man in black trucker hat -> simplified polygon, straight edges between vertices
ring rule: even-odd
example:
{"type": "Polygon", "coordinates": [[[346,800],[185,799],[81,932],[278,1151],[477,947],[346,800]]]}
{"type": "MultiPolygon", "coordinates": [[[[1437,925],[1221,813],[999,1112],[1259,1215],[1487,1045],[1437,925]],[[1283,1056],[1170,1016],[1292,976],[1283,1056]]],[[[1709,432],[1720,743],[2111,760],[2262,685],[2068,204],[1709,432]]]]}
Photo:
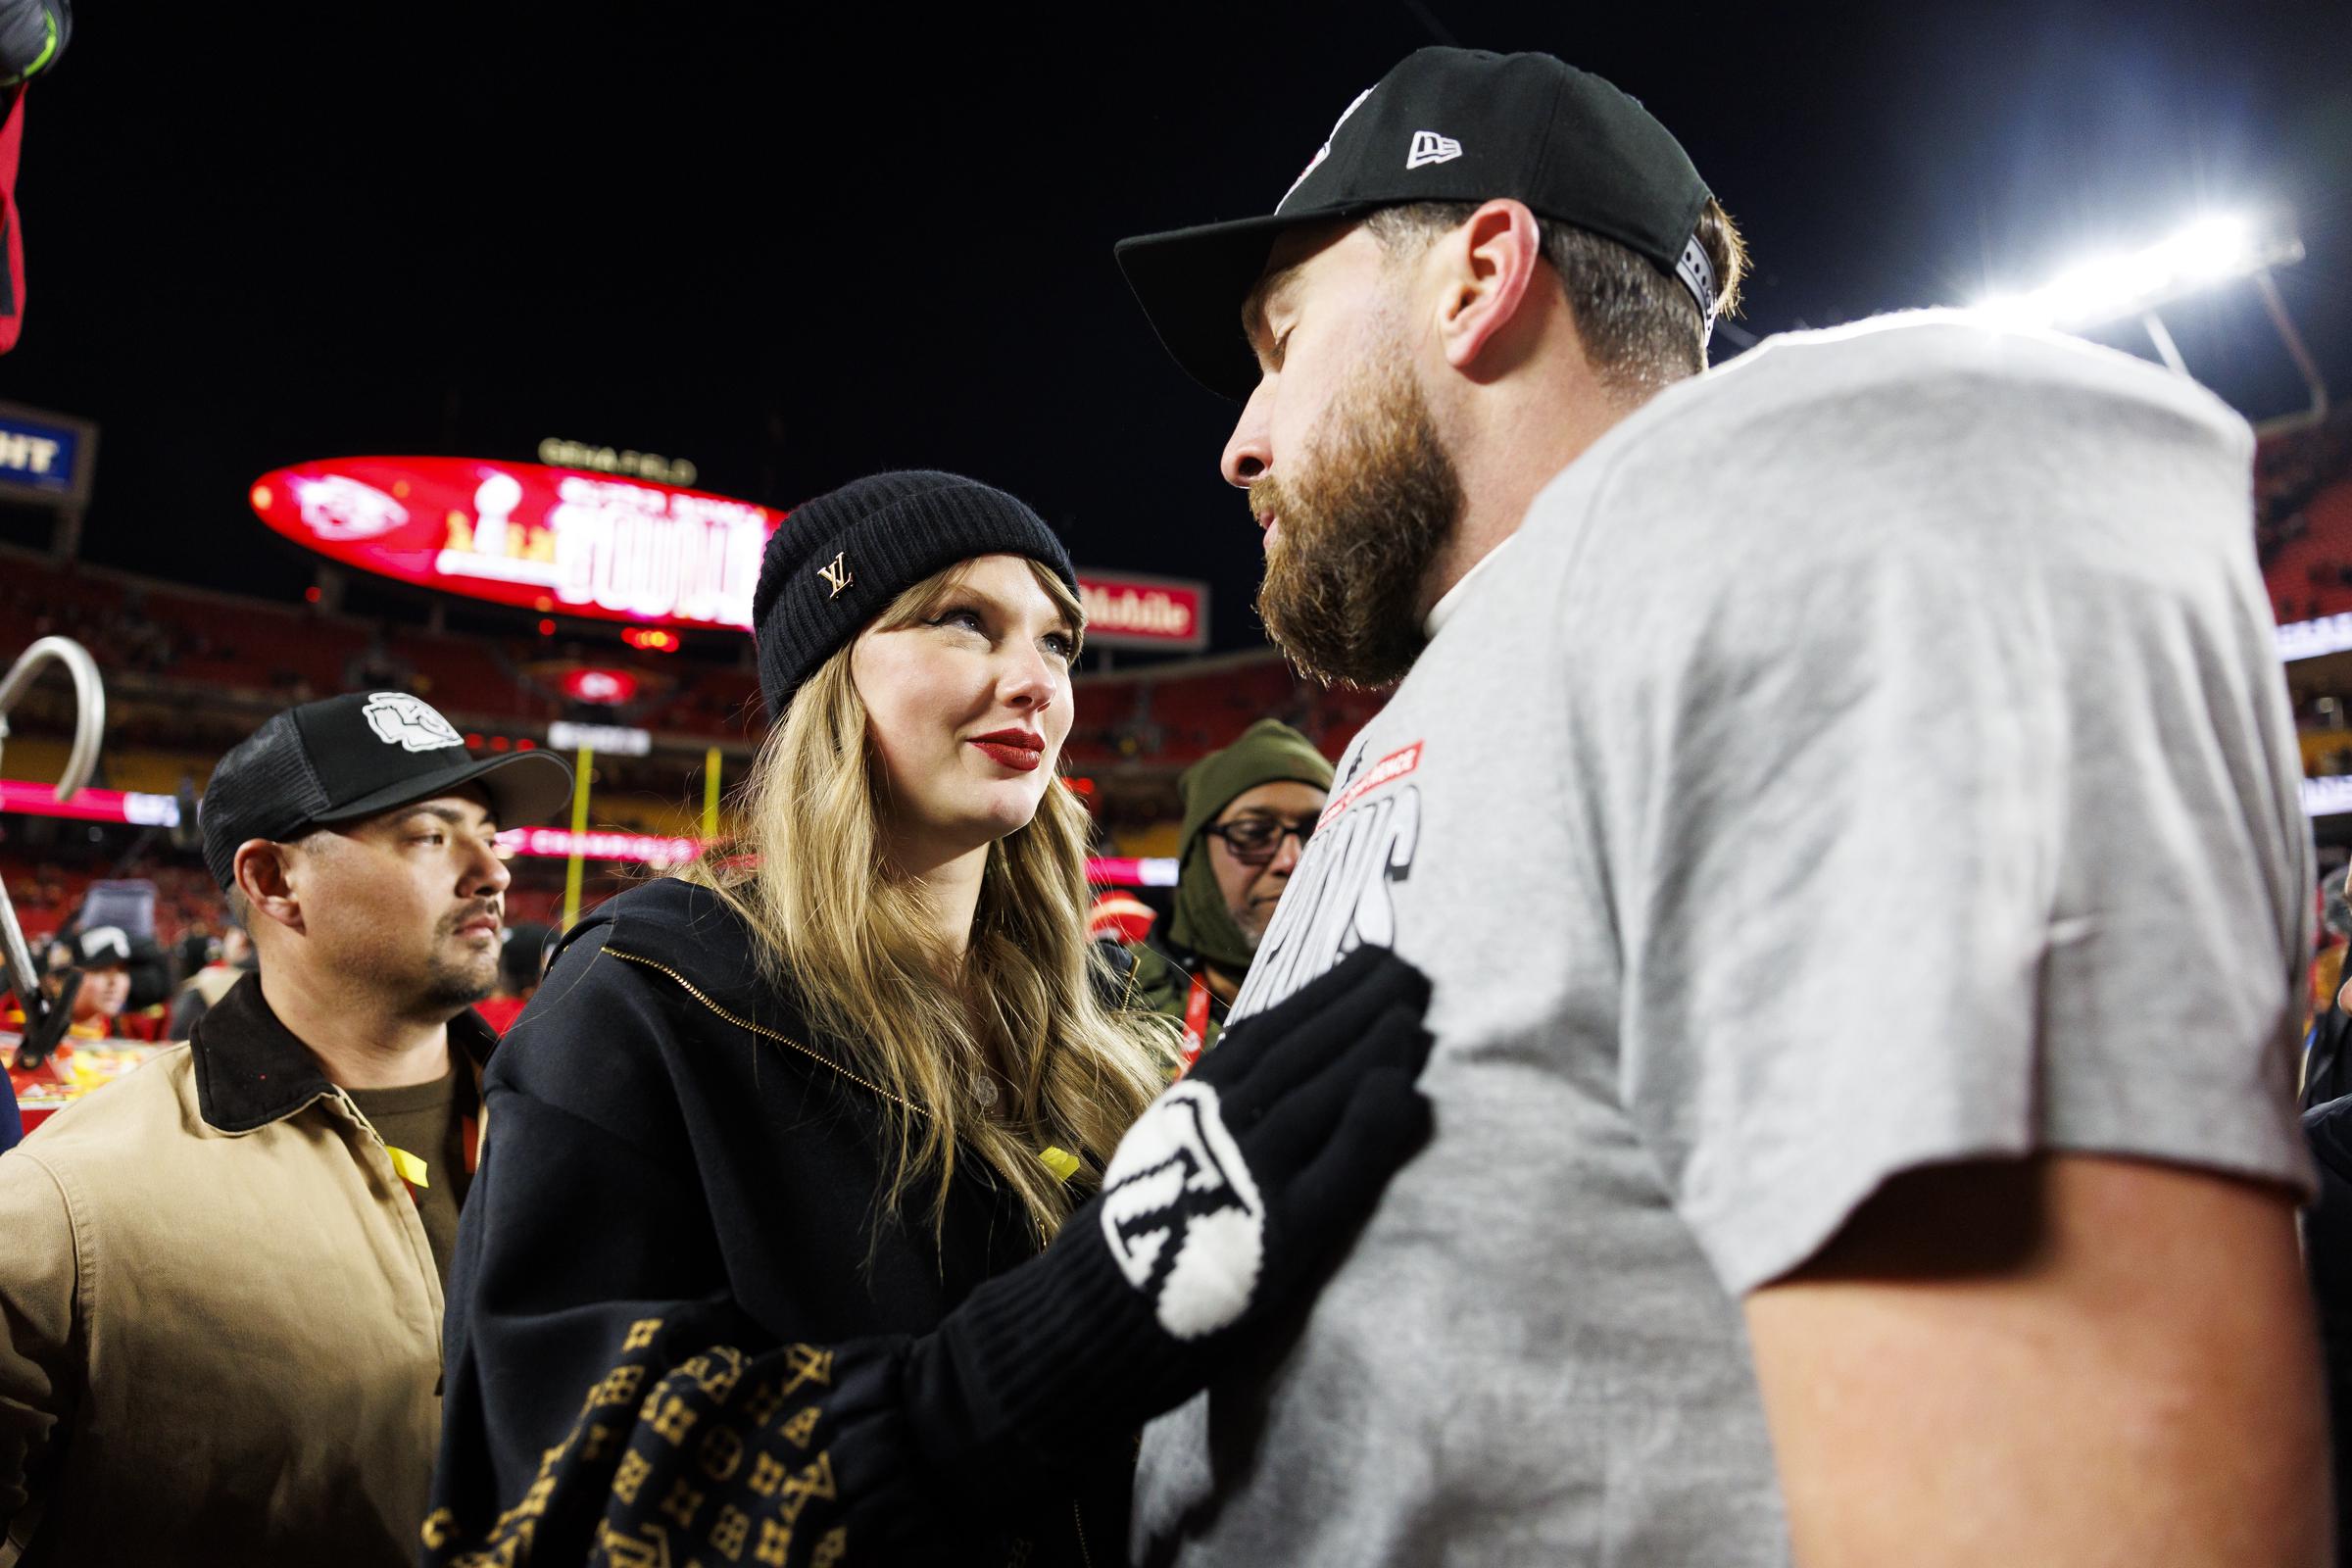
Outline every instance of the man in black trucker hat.
{"type": "Polygon", "coordinates": [[[1417,52],[1350,106],[1271,215],[1124,242],[1118,258],[1162,341],[1195,377],[1244,404],[1221,463],[1264,539],[1263,618],[1293,662],[1327,680],[1397,689],[1348,749],[1232,1015],[1276,1004],[1360,943],[1388,945],[1432,976],[1434,1140],[1400,1174],[1285,1356],[1153,1423],[1142,1450],[1135,1548],[1146,1563],[1688,1565],[2316,1561],[2328,1535],[2320,1387],[2293,1226],[2307,1172],[2288,1091],[2311,902],[2293,734],[2249,538],[2249,431],[2192,383],[2087,345],[1934,316],[1782,337],[1703,375],[1708,328],[1744,270],[1730,224],[1669,132],[1629,96],[1547,56],[1417,52]]]}
{"type": "Polygon", "coordinates": [[[369,692],[310,703],[275,715],[220,761],[199,815],[207,863],[255,941],[260,964],[205,1012],[188,1042],[65,1109],[0,1161],[0,1519],[25,1563],[405,1565],[413,1561],[438,1435],[442,1281],[477,1142],[476,1078],[493,1037],[469,1007],[496,980],[507,872],[492,840],[501,827],[544,820],[569,796],[569,768],[544,752],[475,760],[439,712],[408,693],[369,692]]]}

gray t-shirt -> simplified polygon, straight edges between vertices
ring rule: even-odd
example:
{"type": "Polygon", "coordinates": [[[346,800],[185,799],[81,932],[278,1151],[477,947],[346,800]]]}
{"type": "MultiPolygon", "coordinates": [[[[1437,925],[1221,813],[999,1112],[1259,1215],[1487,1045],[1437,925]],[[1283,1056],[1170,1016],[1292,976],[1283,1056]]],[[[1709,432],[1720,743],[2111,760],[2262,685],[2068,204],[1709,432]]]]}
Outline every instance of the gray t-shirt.
{"type": "Polygon", "coordinates": [[[1265,1008],[1363,942],[1391,945],[1433,976],[1435,1139],[1403,1171],[1283,1358],[1155,1421],[1142,1450],[1135,1546],[1147,1564],[1745,1566],[1787,1561],[1786,1528],[1741,1318],[1742,1297],[1806,1261],[1887,1176],[1922,1164],[2050,1149],[2143,1155],[2300,1185],[2309,1179],[2289,1088],[2312,884],[2295,740],[2251,543],[2249,431],[2196,386],[2103,350],[1925,317],[1776,340],[1629,417],[1542,492],[1497,567],[1471,580],[1388,708],[1356,738],[1234,1013],[1265,1008]]]}

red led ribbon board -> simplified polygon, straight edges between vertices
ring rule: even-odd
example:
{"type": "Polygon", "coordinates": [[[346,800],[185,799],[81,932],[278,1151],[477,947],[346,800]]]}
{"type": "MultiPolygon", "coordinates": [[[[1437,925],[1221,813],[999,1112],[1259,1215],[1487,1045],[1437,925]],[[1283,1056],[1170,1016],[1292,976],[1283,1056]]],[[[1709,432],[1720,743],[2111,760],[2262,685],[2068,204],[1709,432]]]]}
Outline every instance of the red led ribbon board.
{"type": "Polygon", "coordinates": [[[272,471],[255,482],[249,499],[261,520],[282,535],[336,562],[419,586],[538,612],[694,628],[748,628],[762,550],[784,514],[746,502],[678,487],[537,465],[465,459],[368,457],[312,462],[272,471]]]}

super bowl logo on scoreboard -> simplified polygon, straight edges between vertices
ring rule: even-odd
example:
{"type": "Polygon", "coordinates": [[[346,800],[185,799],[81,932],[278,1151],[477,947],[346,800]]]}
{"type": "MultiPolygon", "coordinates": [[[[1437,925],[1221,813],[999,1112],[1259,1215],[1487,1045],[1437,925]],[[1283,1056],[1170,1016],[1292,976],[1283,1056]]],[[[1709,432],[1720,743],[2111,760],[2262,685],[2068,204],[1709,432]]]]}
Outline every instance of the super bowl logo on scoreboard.
{"type": "Polygon", "coordinates": [[[537,611],[710,627],[748,628],[763,545],[784,514],[751,503],[643,480],[533,465],[438,458],[358,458],[301,465],[265,475],[252,489],[254,511],[271,527],[321,555],[404,581],[537,611]]]}

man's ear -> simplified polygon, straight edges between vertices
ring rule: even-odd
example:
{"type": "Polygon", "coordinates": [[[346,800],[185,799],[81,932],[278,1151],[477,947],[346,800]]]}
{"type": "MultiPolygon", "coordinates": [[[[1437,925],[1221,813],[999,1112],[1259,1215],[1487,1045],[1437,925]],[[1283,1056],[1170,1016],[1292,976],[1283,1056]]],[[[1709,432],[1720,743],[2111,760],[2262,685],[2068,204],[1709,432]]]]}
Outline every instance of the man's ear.
{"type": "Polygon", "coordinates": [[[260,839],[248,840],[236,850],[233,864],[234,880],[255,918],[249,922],[249,932],[266,920],[299,933],[305,929],[299,896],[295,889],[290,857],[297,852],[291,846],[260,839]]]}
{"type": "Polygon", "coordinates": [[[1446,273],[1437,329],[1448,363],[1457,369],[1470,370],[1496,337],[1519,318],[1543,261],[1539,222],[1528,207],[1513,199],[1495,199],[1484,204],[1441,244],[1442,264],[1446,273]]]}

